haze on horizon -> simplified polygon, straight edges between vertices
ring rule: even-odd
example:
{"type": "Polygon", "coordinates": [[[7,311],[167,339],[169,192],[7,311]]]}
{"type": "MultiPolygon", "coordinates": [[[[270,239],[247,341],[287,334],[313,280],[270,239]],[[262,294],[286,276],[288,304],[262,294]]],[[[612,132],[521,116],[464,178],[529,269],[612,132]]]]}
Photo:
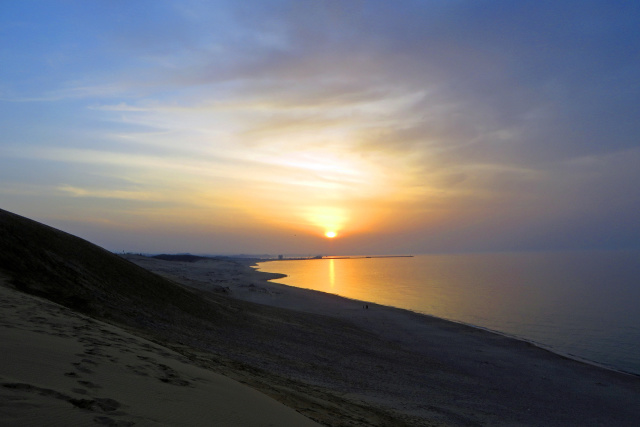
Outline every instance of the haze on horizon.
{"type": "Polygon", "coordinates": [[[640,26],[640,3],[623,1],[435,1],[354,0],[122,2],[100,1],[27,1],[3,2],[0,8],[0,208],[55,226],[115,251],[219,253],[406,253],[529,250],[640,248],[640,26]]]}

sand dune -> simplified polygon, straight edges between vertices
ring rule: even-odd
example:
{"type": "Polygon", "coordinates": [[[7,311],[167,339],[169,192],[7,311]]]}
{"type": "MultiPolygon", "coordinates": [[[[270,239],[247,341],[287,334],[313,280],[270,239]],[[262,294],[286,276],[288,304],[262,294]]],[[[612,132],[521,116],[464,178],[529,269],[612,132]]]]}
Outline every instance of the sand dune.
{"type": "Polygon", "coordinates": [[[251,388],[226,377],[195,366],[184,356],[152,342],[126,332],[119,328],[74,312],[57,304],[0,286],[1,313],[0,318],[0,341],[2,345],[0,360],[0,425],[42,425],[76,426],[98,424],[124,426],[132,425],[219,426],[311,426],[316,424],[282,404],[251,388]]]}
{"type": "Polygon", "coordinates": [[[517,340],[427,316],[369,303],[370,310],[362,310],[362,302],[266,282],[266,276],[232,260],[198,260],[194,262],[175,262],[132,256],[125,260],[73,236],[0,210],[0,305],[0,340],[4,343],[0,358],[0,424],[11,425],[279,425],[382,426],[515,426],[640,426],[640,379],[573,361],[517,340]]]}
{"type": "MultiPolygon", "coordinates": [[[[315,319],[289,312],[281,313],[233,299],[222,293],[199,294],[179,286],[79,238],[0,209],[0,272],[6,278],[0,284],[13,292],[20,291],[56,302],[81,314],[122,327],[140,337],[152,340],[189,356],[192,365],[244,382],[313,419],[328,425],[370,425],[383,424],[394,418],[383,411],[341,397],[256,367],[261,362],[272,363],[271,359],[263,356],[274,342],[283,345],[278,336],[302,336],[315,319]],[[298,319],[291,324],[292,315],[298,319]]],[[[29,383],[20,380],[19,370],[10,363],[2,368],[11,378],[7,384],[29,383]]],[[[2,407],[15,407],[13,395],[2,395],[2,407]]],[[[48,352],[44,351],[30,361],[23,371],[40,359],[46,360],[48,352]]],[[[36,312],[34,316],[43,318],[43,325],[49,322],[49,315],[36,312]]],[[[60,403],[68,402],[68,392],[61,392],[60,403]]],[[[65,346],[68,342],[56,342],[52,349],[65,346]]],[[[252,405],[243,405],[244,411],[256,411],[252,405]]],[[[27,406],[18,411],[28,417],[27,406]]],[[[264,425],[270,418],[261,418],[259,425],[264,425]]],[[[302,361],[296,364],[298,369],[304,368],[302,361]]],[[[11,328],[11,319],[3,328],[11,328]]],[[[42,386],[46,391],[56,389],[42,386]]],[[[69,357],[77,353],[64,353],[69,357]]],[[[20,353],[20,348],[10,352],[20,353]]],[[[261,417],[259,409],[255,415],[261,417]]]]}

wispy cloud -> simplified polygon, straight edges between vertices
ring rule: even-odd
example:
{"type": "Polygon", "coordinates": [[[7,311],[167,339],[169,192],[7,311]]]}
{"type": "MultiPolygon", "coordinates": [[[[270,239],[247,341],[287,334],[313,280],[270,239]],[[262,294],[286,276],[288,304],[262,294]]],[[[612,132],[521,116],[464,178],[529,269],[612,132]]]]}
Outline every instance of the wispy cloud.
{"type": "MultiPolygon", "coordinates": [[[[4,126],[12,136],[0,145],[5,159],[30,159],[47,166],[38,172],[61,196],[79,202],[90,199],[171,203],[171,222],[180,214],[207,218],[206,211],[224,224],[267,229],[310,226],[311,218],[341,217],[341,227],[364,230],[357,222],[390,230],[411,229],[424,250],[452,241],[466,248],[479,247],[491,228],[495,245],[521,237],[523,242],[553,224],[565,224],[573,217],[583,222],[582,233],[633,214],[640,203],[631,185],[640,178],[637,156],[640,108],[638,83],[640,35],[634,18],[640,10],[630,2],[525,1],[515,2],[373,2],[222,2],[213,6],[200,0],[149,6],[144,12],[126,5],[104,4],[99,12],[78,9],[83,33],[63,32],[62,27],[33,18],[27,27],[10,27],[17,33],[4,45],[14,67],[1,72],[4,126]],[[81,175],[97,170],[106,177],[127,176],[144,185],[127,188],[107,179],[85,186],[81,175]],[[59,176],[60,165],[72,165],[77,177],[59,176]],[[56,37],[43,41],[45,25],[56,37]],[[463,244],[460,229],[476,243],[463,244]],[[37,108],[6,101],[38,102],[37,108]]],[[[640,229],[625,219],[628,233],[640,237],[640,229]]],[[[152,215],[138,204],[128,214],[152,215]]]]}
{"type": "Polygon", "coordinates": [[[136,191],[114,190],[105,190],[74,187],[69,185],[62,185],[55,189],[67,195],[74,197],[102,198],[111,199],[146,201],[161,200],[160,196],[156,194],[145,192],[136,191]]]}

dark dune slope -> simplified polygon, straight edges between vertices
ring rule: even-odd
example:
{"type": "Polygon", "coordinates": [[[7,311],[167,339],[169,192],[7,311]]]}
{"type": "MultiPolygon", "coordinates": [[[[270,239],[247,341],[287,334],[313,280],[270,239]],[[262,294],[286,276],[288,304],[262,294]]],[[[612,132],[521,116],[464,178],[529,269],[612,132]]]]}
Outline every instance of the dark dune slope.
{"type": "Polygon", "coordinates": [[[211,305],[187,290],[167,280],[145,270],[93,244],[72,235],[0,209],[0,270],[10,278],[10,284],[22,291],[44,297],[73,309],[95,316],[120,320],[125,316],[145,317],[145,307],[148,308],[149,319],[158,317],[158,309],[167,316],[173,316],[184,311],[213,320],[217,317],[211,305]]]}
{"type": "Polygon", "coordinates": [[[75,310],[136,331],[140,335],[160,342],[192,358],[195,363],[244,382],[327,425],[406,425],[402,421],[382,410],[348,400],[295,380],[290,376],[307,377],[309,365],[299,359],[303,356],[333,361],[357,347],[385,349],[370,335],[341,321],[240,301],[226,296],[189,290],[169,281],[80,238],[0,209],[0,275],[9,278],[5,282],[19,290],[48,299],[75,310]],[[313,343],[327,343],[320,351],[313,343]],[[337,329],[343,331],[339,337],[334,336],[337,329]]]}

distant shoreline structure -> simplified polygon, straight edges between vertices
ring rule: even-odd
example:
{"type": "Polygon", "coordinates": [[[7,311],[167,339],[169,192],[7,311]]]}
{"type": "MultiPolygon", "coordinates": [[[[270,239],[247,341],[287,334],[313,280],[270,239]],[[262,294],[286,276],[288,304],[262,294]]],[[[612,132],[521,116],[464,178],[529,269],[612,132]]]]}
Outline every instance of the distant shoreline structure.
{"type": "Polygon", "coordinates": [[[314,257],[285,257],[269,260],[278,261],[301,260],[316,260],[339,259],[357,259],[380,258],[411,258],[415,256],[411,255],[385,255],[363,256],[323,256],[319,255],[314,257]]]}

